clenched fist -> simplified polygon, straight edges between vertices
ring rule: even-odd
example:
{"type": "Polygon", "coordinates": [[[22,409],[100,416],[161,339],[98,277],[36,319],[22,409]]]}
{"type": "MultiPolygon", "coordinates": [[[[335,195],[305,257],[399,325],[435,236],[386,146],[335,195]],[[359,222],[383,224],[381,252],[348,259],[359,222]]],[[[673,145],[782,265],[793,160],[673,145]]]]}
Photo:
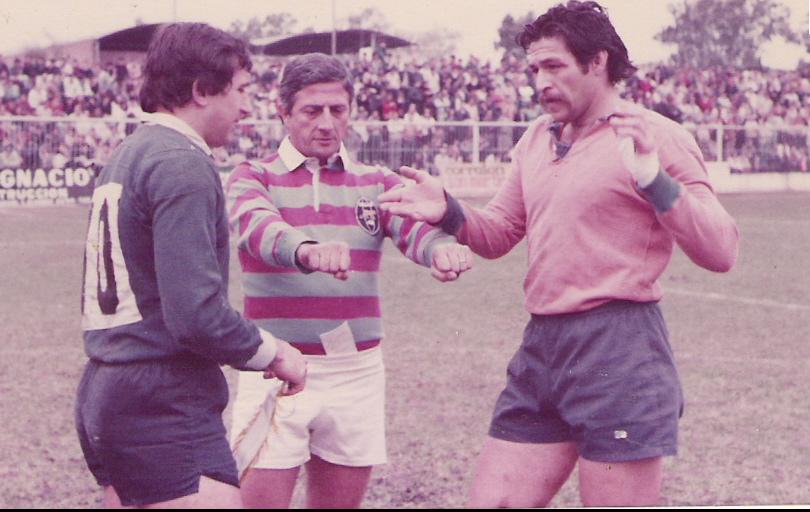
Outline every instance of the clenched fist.
{"type": "Polygon", "coordinates": [[[436,279],[442,282],[452,281],[457,279],[462,273],[472,268],[473,258],[472,251],[466,246],[455,243],[440,244],[434,249],[432,254],[431,275],[436,279]]]}
{"type": "Polygon", "coordinates": [[[336,278],[342,280],[347,280],[351,262],[349,245],[346,242],[334,242],[314,243],[316,244],[307,243],[301,244],[296,251],[296,260],[302,267],[312,271],[323,272],[332,274],[336,278]]]}
{"type": "Polygon", "coordinates": [[[277,378],[285,382],[285,387],[282,393],[284,395],[291,395],[296,394],[304,389],[306,380],[307,371],[306,362],[300,351],[282,340],[277,340],[277,352],[274,359],[264,372],[264,378],[277,378]]]}

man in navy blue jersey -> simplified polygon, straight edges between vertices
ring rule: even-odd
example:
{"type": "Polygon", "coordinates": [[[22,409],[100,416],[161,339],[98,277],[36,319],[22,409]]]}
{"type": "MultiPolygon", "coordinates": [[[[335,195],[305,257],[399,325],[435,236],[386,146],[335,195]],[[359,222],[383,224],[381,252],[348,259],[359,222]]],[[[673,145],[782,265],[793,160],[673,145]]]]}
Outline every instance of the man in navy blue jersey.
{"type": "Polygon", "coordinates": [[[77,394],[76,427],[88,467],[104,490],[104,506],[153,506],[231,508],[241,506],[236,466],[228,443],[222,417],[230,393],[219,365],[264,372],[287,382],[286,394],[295,394],[304,387],[306,368],[300,352],[241,317],[227,302],[229,237],[223,192],[210,148],[225,144],[231,127],[248,113],[251,63],[244,42],[205,24],[180,23],[163,27],[151,44],[147,54],[140,100],[143,111],[153,113],[149,123],[141,126],[119,146],[97,178],[86,243],[82,303],[85,349],[89,359],[77,394]]]}

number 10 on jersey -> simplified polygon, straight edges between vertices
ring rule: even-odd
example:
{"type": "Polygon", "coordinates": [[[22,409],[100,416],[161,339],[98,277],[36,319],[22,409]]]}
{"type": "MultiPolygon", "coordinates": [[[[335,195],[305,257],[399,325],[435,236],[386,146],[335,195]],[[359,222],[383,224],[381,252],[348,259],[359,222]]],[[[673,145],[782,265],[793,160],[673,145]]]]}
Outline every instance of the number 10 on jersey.
{"type": "Polygon", "coordinates": [[[106,329],[136,322],[142,320],[131,286],[122,250],[119,229],[119,209],[122,192],[122,185],[117,183],[108,183],[98,187],[94,190],[84,258],[84,274],[82,298],[82,330],[106,329]]]}

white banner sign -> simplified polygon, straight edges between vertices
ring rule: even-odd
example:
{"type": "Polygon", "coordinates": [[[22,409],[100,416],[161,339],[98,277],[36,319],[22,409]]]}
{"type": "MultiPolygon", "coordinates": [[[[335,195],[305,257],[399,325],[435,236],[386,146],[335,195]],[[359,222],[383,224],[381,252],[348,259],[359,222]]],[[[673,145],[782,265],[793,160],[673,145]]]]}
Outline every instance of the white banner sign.
{"type": "Polygon", "coordinates": [[[19,204],[50,204],[70,202],[87,202],[92,195],[95,175],[93,169],[81,168],[68,168],[66,169],[0,169],[0,205],[19,204]]]}
{"type": "Polygon", "coordinates": [[[509,163],[486,164],[482,163],[458,163],[447,165],[440,169],[440,176],[444,186],[449,193],[459,197],[483,197],[493,195],[505,180],[510,167],[509,163]]]}

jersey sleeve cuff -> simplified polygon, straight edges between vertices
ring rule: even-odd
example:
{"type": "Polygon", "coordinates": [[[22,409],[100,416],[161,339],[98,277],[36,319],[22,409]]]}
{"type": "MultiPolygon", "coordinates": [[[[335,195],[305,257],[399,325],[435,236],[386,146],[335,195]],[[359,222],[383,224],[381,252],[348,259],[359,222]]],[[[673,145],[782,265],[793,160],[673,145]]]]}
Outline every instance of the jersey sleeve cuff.
{"type": "Polygon", "coordinates": [[[303,233],[296,230],[291,230],[284,234],[279,243],[276,256],[277,260],[284,266],[292,268],[300,268],[297,261],[296,252],[299,246],[304,243],[317,243],[317,241],[313,240],[303,233]]]}
{"type": "Polygon", "coordinates": [[[671,209],[681,194],[681,187],[678,181],[662,170],[659,170],[658,174],[648,186],[638,189],[641,193],[653,206],[657,211],[663,213],[671,209]]]}
{"type": "Polygon", "coordinates": [[[447,209],[444,216],[438,225],[444,232],[454,236],[460,229],[466,220],[460,203],[451,195],[445,191],[445,197],[447,204],[447,209]]]}
{"type": "Polygon", "coordinates": [[[309,274],[315,271],[303,266],[297,257],[297,251],[300,245],[307,244],[317,244],[317,242],[310,240],[306,240],[300,243],[296,248],[294,252],[294,259],[295,265],[298,269],[298,270],[304,274],[309,274]]]}
{"type": "Polygon", "coordinates": [[[254,356],[245,363],[244,368],[249,370],[262,371],[266,369],[275,358],[277,351],[277,347],[276,338],[271,334],[265,330],[259,329],[259,333],[262,339],[262,342],[254,356]]]}
{"type": "Polygon", "coordinates": [[[425,254],[428,261],[421,263],[428,268],[432,267],[433,261],[433,253],[439,246],[456,243],[458,243],[454,236],[450,236],[442,232],[437,231],[434,239],[430,241],[426,249],[425,254]]]}

